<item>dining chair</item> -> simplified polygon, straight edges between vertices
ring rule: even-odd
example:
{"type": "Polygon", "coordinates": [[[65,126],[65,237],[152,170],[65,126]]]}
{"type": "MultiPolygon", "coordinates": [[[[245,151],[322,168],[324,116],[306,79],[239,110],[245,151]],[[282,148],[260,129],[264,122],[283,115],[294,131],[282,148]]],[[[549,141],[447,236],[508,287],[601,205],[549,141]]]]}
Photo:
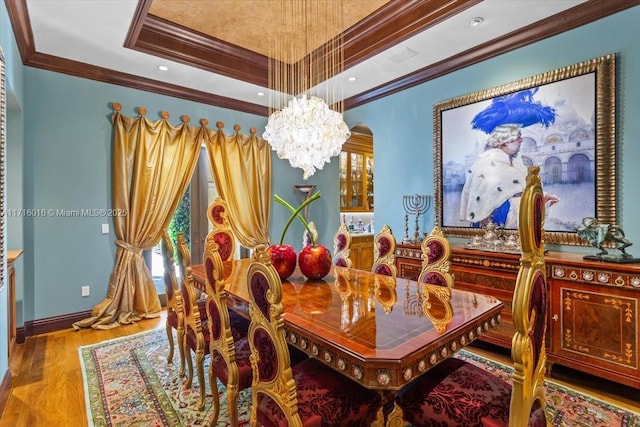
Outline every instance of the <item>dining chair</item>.
{"type": "Polygon", "coordinates": [[[204,254],[204,262],[207,309],[209,325],[209,346],[208,350],[210,361],[208,374],[213,401],[213,408],[214,414],[210,422],[211,427],[216,425],[220,411],[218,380],[225,386],[227,394],[228,419],[231,426],[238,426],[238,395],[239,391],[249,388],[252,382],[252,375],[250,357],[250,348],[246,334],[236,339],[232,330],[229,310],[226,303],[227,295],[225,287],[224,269],[222,259],[218,251],[218,244],[212,239],[207,239],[204,254]]]}
{"type": "Polygon", "coordinates": [[[350,234],[346,224],[342,223],[334,236],[333,243],[333,264],[343,267],[351,268],[352,264],[350,257],[351,234],[350,234]]]}
{"type": "MultiPolygon", "coordinates": [[[[198,305],[198,297],[199,293],[195,286],[191,268],[191,260],[189,247],[182,233],[177,234],[178,246],[178,256],[181,275],[181,285],[180,290],[182,298],[184,317],[184,336],[181,344],[183,347],[188,368],[187,377],[184,383],[185,388],[191,388],[193,380],[193,361],[191,356],[191,352],[195,352],[195,358],[196,372],[200,389],[200,398],[198,404],[198,410],[204,409],[205,401],[204,362],[205,352],[208,354],[208,341],[210,337],[206,322],[201,315],[201,310],[198,305]]],[[[207,309],[205,303],[204,308],[205,314],[207,309]]]]}
{"type": "Polygon", "coordinates": [[[374,242],[374,260],[372,268],[372,272],[389,276],[396,277],[397,273],[395,262],[395,257],[396,241],[391,229],[388,225],[384,225],[380,231],[376,236],[374,242]]]}
{"type": "Polygon", "coordinates": [[[302,247],[310,246],[313,242],[318,242],[318,233],[317,228],[314,221],[309,221],[307,225],[308,225],[310,231],[311,231],[311,236],[309,233],[305,228],[304,233],[303,231],[302,247]]]}
{"type": "Polygon", "coordinates": [[[395,400],[397,406],[401,411],[396,410],[400,417],[415,426],[448,425],[481,426],[546,426],[544,386],[544,376],[546,360],[545,343],[547,294],[543,236],[544,214],[544,198],[539,175],[539,166],[529,167],[526,183],[519,206],[518,225],[522,251],[512,306],[514,333],[511,352],[514,370],[510,381],[504,381],[492,373],[471,363],[455,358],[447,359],[399,391],[395,400]]]}
{"type": "Polygon", "coordinates": [[[250,425],[271,426],[287,425],[292,426],[369,426],[373,421],[382,423],[381,395],[360,385],[314,358],[309,358],[291,367],[285,336],[282,301],[283,288],[279,277],[271,262],[264,246],[260,245],[255,250],[247,275],[250,299],[249,306],[251,321],[249,336],[253,374],[250,425]]]}
{"type": "Polygon", "coordinates": [[[209,220],[213,227],[213,230],[209,233],[211,237],[217,244],[219,248],[218,250],[223,262],[233,258],[235,251],[235,238],[230,227],[228,217],[228,208],[224,198],[218,197],[208,206],[207,215],[209,220]]]}
{"type": "Polygon", "coordinates": [[[423,240],[421,244],[422,258],[422,264],[421,271],[418,277],[418,282],[446,286],[450,288],[454,288],[454,280],[453,276],[450,272],[450,264],[451,248],[448,240],[439,226],[435,226],[429,234],[423,240]]]}
{"type": "Polygon", "coordinates": [[[165,324],[169,345],[169,353],[167,359],[167,363],[172,363],[174,354],[174,346],[173,330],[175,329],[177,334],[178,348],[180,359],[180,369],[179,374],[182,378],[185,372],[185,359],[183,346],[181,345],[184,335],[184,324],[182,300],[175,272],[174,247],[168,232],[165,229],[162,234],[161,243],[161,251],[163,259],[165,292],[166,300],[166,320],[165,324]]]}

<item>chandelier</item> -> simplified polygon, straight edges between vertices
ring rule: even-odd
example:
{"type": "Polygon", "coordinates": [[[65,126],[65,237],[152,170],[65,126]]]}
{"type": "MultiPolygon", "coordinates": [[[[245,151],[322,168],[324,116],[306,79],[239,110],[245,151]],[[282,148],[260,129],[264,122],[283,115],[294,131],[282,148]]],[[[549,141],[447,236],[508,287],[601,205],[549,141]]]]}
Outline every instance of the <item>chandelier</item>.
{"type": "Polygon", "coordinates": [[[350,137],[350,132],[342,117],[343,103],[340,85],[330,79],[344,70],[343,42],[342,37],[342,0],[273,0],[274,19],[269,37],[268,81],[271,91],[269,103],[271,112],[263,136],[281,159],[288,159],[292,167],[302,168],[305,181],[332,158],[339,155],[343,144],[350,137]]]}

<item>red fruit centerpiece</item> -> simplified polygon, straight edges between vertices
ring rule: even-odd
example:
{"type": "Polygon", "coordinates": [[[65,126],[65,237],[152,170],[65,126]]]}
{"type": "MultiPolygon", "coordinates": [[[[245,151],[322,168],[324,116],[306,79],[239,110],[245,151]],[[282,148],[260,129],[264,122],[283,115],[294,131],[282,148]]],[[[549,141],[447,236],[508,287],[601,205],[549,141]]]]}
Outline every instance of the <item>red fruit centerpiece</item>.
{"type": "Polygon", "coordinates": [[[279,277],[283,280],[287,279],[294,272],[296,265],[297,255],[295,249],[292,245],[280,243],[282,244],[276,244],[270,245],[267,249],[272,264],[278,273],[279,277]]]}
{"type": "Polygon", "coordinates": [[[298,256],[298,264],[303,275],[309,279],[320,279],[326,276],[331,269],[332,263],[332,257],[330,252],[326,246],[322,245],[316,245],[312,238],[312,244],[303,248],[298,256]]]}
{"type": "Polygon", "coordinates": [[[306,206],[311,202],[320,197],[319,192],[304,201],[298,209],[294,209],[289,203],[285,201],[276,194],[274,196],[275,201],[283,205],[293,212],[287,221],[282,232],[279,244],[272,244],[267,249],[272,264],[278,273],[281,280],[286,280],[294,272],[296,265],[297,255],[293,246],[288,244],[283,243],[285,234],[293,220],[298,216],[308,230],[308,225],[299,213],[306,206]]]}
{"type": "Polygon", "coordinates": [[[290,254],[292,251],[295,257],[295,252],[290,245],[283,244],[284,235],[293,220],[297,217],[302,223],[311,239],[311,244],[303,248],[298,257],[298,264],[303,275],[309,279],[320,279],[324,277],[329,273],[332,263],[331,253],[326,246],[316,244],[314,234],[310,229],[308,223],[300,213],[307,205],[320,197],[320,192],[317,192],[308,198],[296,209],[291,205],[277,195],[274,196],[275,201],[288,208],[292,213],[284,227],[281,237],[279,245],[271,245],[268,249],[272,263],[283,280],[290,276],[295,268],[295,261],[292,269],[290,265],[290,254]],[[276,256],[280,252],[286,252],[285,256],[276,256]],[[285,249],[280,249],[283,247],[289,247],[285,249]]]}

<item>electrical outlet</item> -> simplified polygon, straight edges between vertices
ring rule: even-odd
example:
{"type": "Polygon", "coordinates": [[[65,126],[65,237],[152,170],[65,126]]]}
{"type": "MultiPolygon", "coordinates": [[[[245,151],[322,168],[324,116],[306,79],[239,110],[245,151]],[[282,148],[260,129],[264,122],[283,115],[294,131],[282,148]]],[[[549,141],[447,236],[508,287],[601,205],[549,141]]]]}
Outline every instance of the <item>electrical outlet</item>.
{"type": "Polygon", "coordinates": [[[83,297],[91,295],[90,294],[90,286],[82,286],[81,293],[83,297]]]}
{"type": "Polygon", "coordinates": [[[109,224],[102,224],[101,226],[101,230],[102,234],[108,234],[109,232],[109,224]]]}

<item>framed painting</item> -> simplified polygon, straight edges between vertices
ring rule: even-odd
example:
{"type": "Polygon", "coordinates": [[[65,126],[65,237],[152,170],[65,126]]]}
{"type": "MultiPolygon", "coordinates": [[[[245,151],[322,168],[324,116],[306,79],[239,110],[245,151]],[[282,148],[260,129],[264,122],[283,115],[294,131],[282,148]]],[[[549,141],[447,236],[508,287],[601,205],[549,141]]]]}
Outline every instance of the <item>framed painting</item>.
{"type": "Polygon", "coordinates": [[[546,199],[545,242],[550,244],[589,245],[575,233],[585,217],[595,217],[602,223],[616,223],[615,85],[615,55],[611,54],[496,87],[434,104],[434,138],[435,222],[448,236],[469,237],[481,234],[481,227],[490,221],[508,230],[517,228],[517,208],[527,166],[538,165],[546,199]]]}

